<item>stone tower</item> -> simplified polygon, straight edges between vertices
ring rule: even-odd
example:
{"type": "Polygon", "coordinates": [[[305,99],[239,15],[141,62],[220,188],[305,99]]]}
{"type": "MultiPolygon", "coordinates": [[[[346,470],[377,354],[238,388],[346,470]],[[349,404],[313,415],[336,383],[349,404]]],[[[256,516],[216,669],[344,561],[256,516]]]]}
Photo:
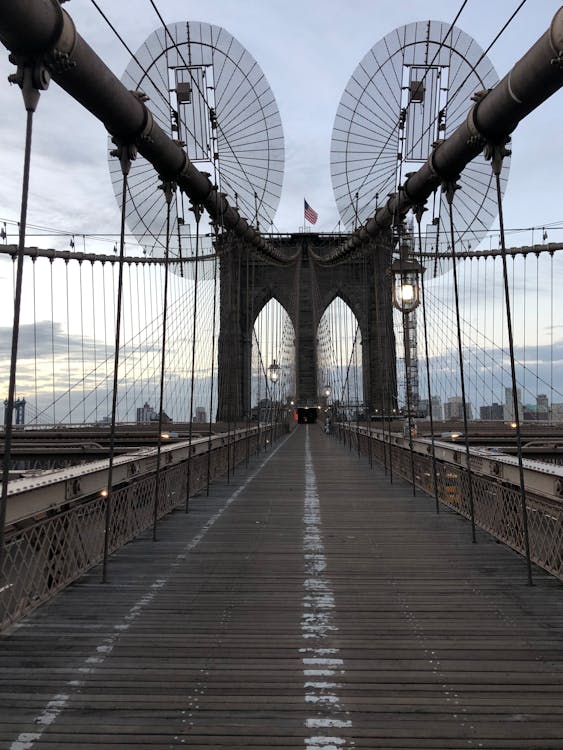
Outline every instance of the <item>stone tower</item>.
{"type": "Polygon", "coordinates": [[[257,316],[270,299],[275,298],[287,311],[295,330],[296,368],[296,392],[293,397],[298,405],[318,404],[321,384],[317,383],[317,330],[324,311],[336,297],[341,297],[357,318],[361,332],[364,402],[371,410],[388,411],[397,406],[396,366],[390,277],[387,271],[391,262],[390,248],[375,242],[366,245],[361,256],[333,265],[324,264],[323,259],[335,245],[342,243],[343,235],[323,235],[302,233],[272,238],[272,242],[289,260],[284,266],[256,256],[238,239],[228,236],[219,239],[217,249],[220,256],[220,328],[218,358],[218,421],[233,421],[245,418],[250,413],[252,329],[257,316]]]}

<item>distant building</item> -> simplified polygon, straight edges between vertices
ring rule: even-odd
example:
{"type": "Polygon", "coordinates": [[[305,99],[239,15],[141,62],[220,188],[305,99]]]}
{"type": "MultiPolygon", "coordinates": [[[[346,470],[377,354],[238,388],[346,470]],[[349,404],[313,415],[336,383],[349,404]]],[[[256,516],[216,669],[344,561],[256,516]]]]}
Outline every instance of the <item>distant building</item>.
{"type": "Polygon", "coordinates": [[[546,421],[549,419],[549,403],[548,398],[546,394],[538,394],[536,399],[538,419],[546,421]]]}
{"type": "Polygon", "coordinates": [[[549,404],[547,396],[544,394],[539,394],[536,398],[536,404],[525,404],[523,408],[524,420],[545,421],[549,421],[549,404]]]}
{"type": "MultiPolygon", "coordinates": [[[[459,419],[463,419],[464,415],[463,408],[463,399],[459,396],[451,396],[444,405],[444,420],[459,419]]],[[[470,402],[466,402],[467,419],[472,420],[472,408],[470,402]]]]}
{"type": "MultiPolygon", "coordinates": [[[[431,400],[432,408],[432,416],[433,420],[442,420],[442,406],[440,396],[433,395],[431,400]]],[[[422,419],[430,419],[430,413],[428,399],[420,399],[418,405],[419,406],[418,410],[422,419]]]]}
{"type": "Polygon", "coordinates": [[[150,406],[148,402],[145,402],[144,406],[137,409],[137,423],[145,423],[159,420],[158,419],[158,413],[150,406]]]}
{"type": "Polygon", "coordinates": [[[195,413],[194,422],[199,423],[205,423],[208,421],[206,411],[204,407],[200,406],[198,406],[195,413]]]}
{"type": "Polygon", "coordinates": [[[480,407],[480,420],[498,420],[502,421],[504,418],[504,405],[494,402],[493,404],[480,407]]]}
{"type": "Polygon", "coordinates": [[[551,420],[555,422],[563,422],[563,403],[552,403],[551,408],[551,420]]]}

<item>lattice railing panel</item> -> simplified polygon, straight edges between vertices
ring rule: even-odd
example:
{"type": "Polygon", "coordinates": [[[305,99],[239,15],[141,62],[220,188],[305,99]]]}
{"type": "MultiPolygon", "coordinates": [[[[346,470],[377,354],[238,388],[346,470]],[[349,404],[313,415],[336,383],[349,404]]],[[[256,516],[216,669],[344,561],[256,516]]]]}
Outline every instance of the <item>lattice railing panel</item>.
{"type": "Polygon", "coordinates": [[[106,505],[104,498],[97,498],[70,510],[59,514],[13,534],[7,539],[3,564],[1,604],[2,608],[2,624],[15,620],[22,614],[48,599],[57,591],[67,585],[100,560],[103,551],[106,505]]]}

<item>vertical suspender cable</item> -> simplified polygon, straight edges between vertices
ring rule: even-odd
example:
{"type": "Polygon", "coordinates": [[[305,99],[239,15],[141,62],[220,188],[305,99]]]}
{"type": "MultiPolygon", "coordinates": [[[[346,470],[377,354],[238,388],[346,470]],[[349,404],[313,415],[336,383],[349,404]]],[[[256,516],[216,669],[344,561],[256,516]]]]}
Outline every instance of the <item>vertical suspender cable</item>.
{"type": "Polygon", "coordinates": [[[516,425],[516,436],[519,472],[519,478],[522,513],[522,518],[528,581],[529,585],[533,585],[530,551],[529,533],[522,451],[521,427],[518,406],[518,399],[515,366],[513,335],[506,253],[502,198],[500,182],[500,171],[502,164],[502,159],[493,159],[493,171],[495,175],[499,217],[501,252],[505,298],[505,304],[510,360],[514,417],[516,425]]]}
{"type": "Polygon", "coordinates": [[[412,427],[413,420],[412,413],[412,398],[410,374],[411,365],[410,360],[411,349],[409,323],[409,312],[402,311],[402,318],[403,340],[404,358],[405,380],[406,406],[407,408],[407,424],[411,470],[412,495],[416,497],[415,465],[414,460],[413,432],[412,427]]]}
{"type": "Polygon", "coordinates": [[[468,485],[472,535],[472,542],[476,543],[472,470],[470,462],[470,454],[468,438],[468,426],[467,409],[463,355],[461,327],[459,304],[459,297],[455,242],[453,214],[453,197],[457,186],[454,181],[444,186],[449,206],[450,234],[452,265],[454,284],[455,311],[456,319],[456,327],[461,388],[462,394],[462,403],[464,427],[465,449],[467,468],[468,485]]]}
{"type": "MultiPolygon", "coordinates": [[[[139,268],[136,264],[136,270],[135,274],[136,278],[137,316],[137,322],[143,321],[143,328],[146,332],[146,327],[141,310],[146,310],[146,299],[141,295],[141,291],[139,281],[140,275],[143,280],[143,291],[144,289],[144,283],[145,273],[139,273],[139,268]]],[[[142,363],[142,346],[141,331],[139,331],[139,356],[138,361],[142,363]]],[[[139,403],[143,403],[142,397],[143,393],[143,381],[141,377],[140,387],[141,393],[141,398],[139,398],[139,403]]],[[[137,375],[133,383],[137,384],[137,375]]],[[[137,403],[136,398],[134,403],[137,403]]],[[[144,268],[142,265],[143,270],[144,272],[144,268]]]]}
{"type": "MultiPolygon", "coordinates": [[[[253,327],[253,343],[256,343],[257,363],[257,397],[258,401],[257,414],[258,433],[257,434],[257,453],[260,453],[261,449],[261,431],[260,427],[261,413],[261,384],[262,380],[261,363],[261,340],[262,316],[258,314],[256,327],[257,329],[255,335],[253,327]]],[[[255,269],[253,269],[253,282],[255,279],[255,269]]]]}
{"type": "MultiPolygon", "coordinates": [[[[256,277],[256,263],[254,257],[252,257],[252,282],[251,284],[252,296],[250,308],[250,321],[251,325],[249,326],[251,339],[250,349],[251,363],[251,382],[253,377],[252,372],[253,361],[252,354],[252,348],[255,347],[255,343],[256,339],[254,330],[255,322],[255,315],[254,300],[256,277]]],[[[256,453],[260,453],[260,381],[258,377],[257,382],[257,407],[256,411],[257,417],[257,422],[256,453]]]]}
{"type": "MultiPolygon", "coordinates": [[[[431,449],[433,480],[436,512],[439,513],[438,487],[437,476],[435,444],[435,436],[433,416],[433,409],[431,389],[429,357],[427,317],[425,290],[424,273],[421,273],[421,295],[423,319],[423,325],[425,348],[425,356],[427,387],[428,409],[430,423],[431,437],[431,449]]],[[[417,221],[419,258],[422,266],[422,251],[421,222],[423,207],[417,207],[415,211],[415,216],[417,221]]]]}
{"type": "Polygon", "coordinates": [[[49,260],[50,264],[50,290],[51,296],[50,300],[51,304],[51,366],[53,410],[53,417],[52,426],[55,427],[56,423],[56,408],[55,375],[55,351],[54,322],[55,318],[54,307],[54,288],[53,267],[54,259],[52,256],[49,260]]]}
{"type": "MultiPolygon", "coordinates": [[[[127,320],[127,312],[124,301],[122,314],[123,346],[123,377],[127,380],[128,348],[130,352],[130,332],[127,325],[133,322],[127,320]]],[[[122,418],[125,423],[128,419],[129,385],[127,384],[121,397],[120,402],[125,402],[125,408],[124,413],[122,408],[122,418]]],[[[127,295],[131,300],[130,270],[129,266],[124,264],[122,285],[128,288],[129,294],[127,295]]]]}
{"type": "MultiPolygon", "coordinates": [[[[371,380],[371,375],[368,375],[368,383],[365,382],[364,375],[366,368],[364,360],[365,353],[367,350],[370,360],[370,364],[374,354],[371,347],[372,337],[372,333],[369,329],[369,322],[367,322],[365,331],[366,341],[366,345],[362,349],[362,382],[364,409],[368,410],[367,419],[368,436],[367,445],[369,466],[373,469],[372,419],[372,412],[374,405],[371,400],[371,396],[372,390],[370,385],[368,391],[368,385],[371,380]]],[[[362,291],[362,303],[365,310],[369,310],[368,305],[368,284],[369,276],[367,255],[365,252],[362,259],[362,272],[363,276],[362,291]]],[[[369,311],[367,318],[369,321],[369,311]]]]}
{"type": "MultiPolygon", "coordinates": [[[[383,446],[383,454],[384,474],[387,475],[388,466],[387,453],[387,444],[385,426],[385,414],[386,406],[390,410],[387,403],[388,399],[388,375],[385,376],[382,386],[379,390],[380,394],[380,400],[378,405],[380,416],[381,435],[383,446]]],[[[374,296],[375,316],[375,323],[377,331],[381,333],[383,324],[380,313],[381,309],[379,294],[377,288],[377,281],[375,277],[375,254],[377,251],[377,246],[372,253],[370,261],[373,271],[373,280],[372,292],[374,296]]],[[[387,372],[388,368],[387,355],[387,348],[384,346],[382,351],[378,351],[378,357],[383,359],[383,371],[387,372]]],[[[391,469],[390,478],[391,484],[393,479],[391,469]]],[[[372,373],[370,373],[370,378],[372,377],[372,373]]],[[[389,425],[389,434],[390,432],[390,423],[389,425]]]]}
{"type": "Polygon", "coordinates": [[[38,390],[37,386],[38,382],[37,353],[37,307],[36,284],[36,258],[32,258],[33,284],[33,318],[34,322],[33,326],[34,346],[34,410],[35,412],[34,421],[37,422],[38,408],[38,390]]]}
{"type": "Polygon", "coordinates": [[[553,364],[554,328],[553,323],[554,303],[553,264],[553,257],[554,253],[552,249],[550,252],[550,389],[549,412],[549,419],[550,425],[553,421],[553,364]]]}
{"type": "MultiPolygon", "coordinates": [[[[90,270],[89,279],[87,287],[91,290],[91,295],[90,299],[92,307],[92,331],[91,340],[93,352],[93,358],[90,360],[94,363],[90,367],[85,377],[89,379],[92,384],[92,389],[90,393],[93,397],[93,399],[84,418],[85,423],[93,417],[95,422],[98,423],[98,394],[100,389],[99,370],[99,364],[97,355],[95,313],[96,290],[94,274],[94,260],[90,259],[90,270]]],[[[86,386],[86,378],[83,386],[86,386]]],[[[90,311],[88,309],[88,316],[90,311]]]]}
{"type": "MultiPolygon", "coordinates": [[[[103,305],[103,324],[104,356],[104,366],[105,374],[104,381],[104,386],[107,386],[109,379],[108,365],[109,359],[108,353],[107,324],[107,314],[106,291],[106,276],[105,261],[102,261],[102,283],[103,305]]],[[[106,414],[108,413],[108,402],[109,388],[105,387],[106,396],[105,397],[105,405],[103,409],[106,414]]]]}
{"type": "Polygon", "coordinates": [[[246,430],[245,447],[246,449],[245,464],[247,468],[249,464],[250,452],[249,436],[252,402],[252,389],[251,385],[252,377],[252,322],[250,318],[250,301],[249,297],[250,293],[249,280],[249,260],[250,254],[247,248],[246,253],[246,293],[245,297],[246,307],[246,325],[245,336],[247,336],[249,341],[247,355],[250,359],[250,363],[247,364],[249,374],[249,381],[246,385],[246,397],[247,401],[246,418],[246,430]]]}
{"type": "MultiPolygon", "coordinates": [[[[133,408],[137,401],[137,384],[135,368],[135,341],[136,335],[134,327],[134,322],[133,299],[132,266],[128,264],[127,271],[129,310],[130,319],[129,323],[130,329],[128,333],[128,337],[124,336],[124,340],[129,342],[129,354],[131,361],[130,370],[132,374],[132,396],[133,408]]],[[[130,389],[128,385],[125,392],[126,412],[126,421],[129,421],[129,401],[130,389]]],[[[125,349],[125,358],[127,361],[128,353],[125,349]]],[[[168,272],[166,268],[165,273],[168,272]]]]}
{"type": "Polygon", "coordinates": [[[65,276],[66,286],[65,290],[66,302],[66,323],[67,333],[66,337],[67,343],[67,364],[68,386],[68,396],[69,418],[70,425],[72,423],[72,401],[71,396],[72,392],[71,375],[70,335],[70,303],[69,284],[68,267],[69,261],[67,257],[65,260],[65,276]]]}
{"type": "Polygon", "coordinates": [[[189,427],[189,439],[187,469],[187,480],[185,510],[186,514],[189,510],[190,489],[191,475],[192,446],[193,428],[193,410],[194,388],[195,366],[196,341],[197,319],[198,287],[199,256],[200,242],[200,221],[202,213],[202,208],[198,205],[193,205],[192,208],[196,223],[195,271],[194,276],[194,304],[192,334],[192,350],[190,394],[189,427]]]}
{"type": "Polygon", "coordinates": [[[356,402],[356,429],[357,443],[358,459],[361,455],[360,434],[360,421],[359,402],[358,379],[358,346],[359,348],[358,334],[362,337],[358,321],[356,331],[356,339],[354,343],[355,350],[354,353],[354,395],[356,402]]]}
{"type": "MultiPolygon", "coordinates": [[[[237,418],[240,418],[240,407],[244,402],[244,395],[242,391],[242,384],[244,368],[244,363],[242,363],[242,371],[238,372],[237,383],[237,387],[236,402],[239,406],[234,415],[233,424],[232,451],[232,474],[234,477],[236,464],[237,426],[237,418]]],[[[242,263],[242,252],[239,251],[237,261],[238,266],[237,271],[237,277],[238,281],[237,288],[237,303],[236,307],[238,311],[239,321],[241,317],[241,285],[242,263]]],[[[244,352],[244,342],[241,350],[244,352]]],[[[228,458],[231,454],[229,447],[228,458]]]]}
{"type": "Polygon", "coordinates": [[[159,392],[159,409],[155,482],[153,513],[153,541],[157,541],[157,530],[158,510],[161,481],[161,467],[163,412],[164,388],[166,357],[166,344],[168,309],[169,265],[170,235],[170,220],[172,196],[175,191],[175,186],[165,180],[161,186],[166,202],[166,226],[165,249],[164,279],[162,333],[162,345],[159,392]]]}
{"type": "MultiPolygon", "coordinates": [[[[523,291],[522,314],[522,319],[523,323],[521,328],[522,332],[523,345],[522,362],[522,387],[523,399],[526,399],[527,394],[526,381],[527,364],[526,355],[526,326],[527,316],[526,303],[527,297],[526,288],[525,286],[523,291]]],[[[527,275],[526,267],[527,263],[527,255],[523,255],[523,261],[524,267],[523,278],[526,279],[527,275]]],[[[504,242],[501,231],[501,252],[504,242]]],[[[516,270],[516,258],[513,258],[514,268],[516,270]]],[[[513,273],[513,284],[515,280],[515,273],[513,273]]],[[[513,287],[513,300],[514,298],[514,289],[513,287]]],[[[509,334],[509,343],[510,341],[510,332],[509,334]]]]}
{"type": "Polygon", "coordinates": [[[4,552],[4,532],[7,504],[13,430],[13,414],[15,398],[16,376],[19,333],[23,279],[24,252],[27,216],[33,123],[33,116],[39,97],[39,92],[32,88],[31,80],[32,72],[27,65],[24,69],[24,99],[27,113],[21,207],[16,272],[11,350],[8,393],[4,431],[4,451],[2,469],[2,489],[0,507],[0,567],[4,552]]]}
{"type": "Polygon", "coordinates": [[[539,384],[539,266],[540,254],[539,251],[536,255],[536,302],[535,306],[536,314],[536,420],[540,417],[538,408],[539,384]]]}
{"type": "Polygon", "coordinates": [[[123,279],[125,224],[127,193],[127,182],[130,165],[128,149],[124,146],[119,146],[115,154],[119,153],[123,175],[122,186],[122,195],[119,263],[117,293],[117,307],[115,313],[115,339],[113,379],[112,401],[107,485],[104,493],[106,500],[104,545],[102,567],[102,582],[107,582],[107,560],[109,552],[109,542],[111,526],[113,491],[112,485],[113,479],[113,468],[115,452],[115,441],[119,358],[119,352],[121,333],[122,294],[123,279]]]}
{"type": "Polygon", "coordinates": [[[82,382],[83,420],[82,418],[83,425],[86,421],[86,382],[85,361],[84,338],[84,320],[83,297],[82,260],[79,260],[79,269],[80,313],[81,335],[81,350],[82,382]]]}
{"type": "Polygon", "coordinates": [[[213,304],[212,323],[212,341],[211,364],[211,380],[210,393],[209,416],[209,433],[208,440],[207,463],[206,494],[208,497],[209,495],[211,464],[212,424],[213,420],[213,400],[214,380],[215,370],[214,366],[215,350],[216,325],[217,293],[217,273],[218,261],[216,256],[214,262],[213,304]]]}

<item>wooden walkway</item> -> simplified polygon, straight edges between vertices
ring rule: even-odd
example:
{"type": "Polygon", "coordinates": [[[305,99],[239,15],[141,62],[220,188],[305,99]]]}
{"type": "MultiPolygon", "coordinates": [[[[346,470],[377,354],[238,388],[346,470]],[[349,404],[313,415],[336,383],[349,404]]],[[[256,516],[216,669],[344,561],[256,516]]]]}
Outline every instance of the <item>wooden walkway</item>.
{"type": "Polygon", "coordinates": [[[110,560],[110,583],[102,585],[98,569],[0,638],[0,748],[19,750],[66,748],[192,748],[256,748],[336,750],[343,748],[506,748],[563,749],[563,587],[538,569],[534,588],[527,587],[524,560],[481,533],[473,546],[468,522],[445,510],[436,516],[433,498],[414,497],[402,481],[390,485],[380,468],[371,468],[314,426],[302,426],[269,454],[253,460],[248,476],[213,488],[211,498],[196,498],[188,515],[178,511],[161,522],[156,544],[147,537],[131,543],[110,560]]]}

